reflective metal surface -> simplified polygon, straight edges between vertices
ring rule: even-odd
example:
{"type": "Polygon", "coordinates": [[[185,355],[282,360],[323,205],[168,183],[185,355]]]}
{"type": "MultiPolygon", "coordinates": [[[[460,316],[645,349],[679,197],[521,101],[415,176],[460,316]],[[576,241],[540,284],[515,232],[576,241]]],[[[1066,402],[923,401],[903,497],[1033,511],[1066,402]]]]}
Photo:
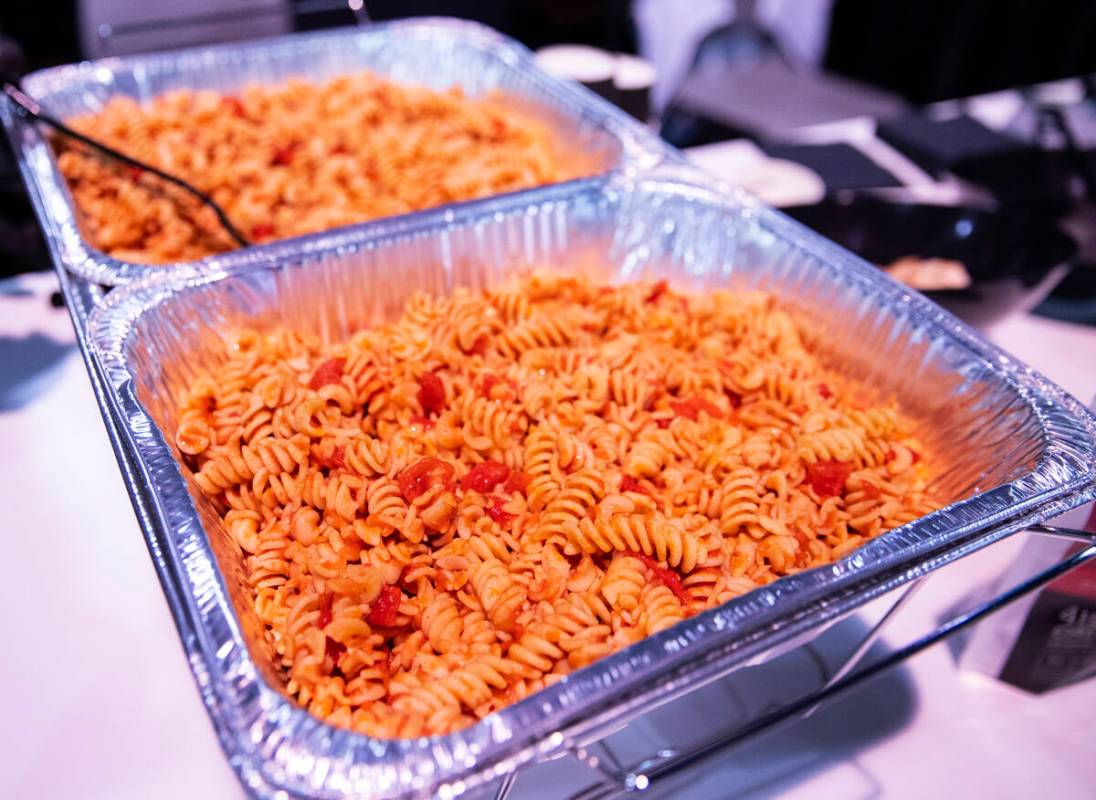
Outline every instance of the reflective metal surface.
{"type": "MultiPolygon", "coordinates": [[[[338,29],[265,40],[95,61],[40,71],[24,78],[23,87],[51,115],[62,119],[99,110],[112,95],[123,94],[145,101],[162,92],[183,88],[235,91],[249,84],[272,84],[294,77],[322,80],[357,70],[370,69],[398,81],[423,84],[440,90],[457,84],[473,96],[500,89],[518,105],[552,123],[570,151],[588,157],[605,170],[650,166],[663,158],[676,158],[671,150],[635,120],[577,84],[556,79],[535,67],[528,49],[482,25],[454,20],[418,19],[377,24],[363,29],[338,29]]],[[[92,282],[115,286],[171,268],[123,262],[99,251],[82,237],[77,211],[44,133],[14,113],[7,103],[0,103],[0,116],[8,130],[41,223],[54,253],[68,270],[92,282]]],[[[294,240],[221,254],[192,263],[212,269],[228,268],[254,251],[298,241],[294,240]]]]}
{"type": "Polygon", "coordinates": [[[147,493],[149,513],[140,520],[165,586],[199,687],[231,763],[249,790],[262,797],[452,796],[560,748],[589,740],[654,706],[791,645],[885,592],[1096,495],[1096,420],[1075,399],[989,343],[960,321],[833,244],[741,194],[727,193],[685,167],[665,166],[653,171],[620,173],[307,237],[293,247],[256,248],[229,264],[172,270],[110,293],[88,322],[88,336],[123,438],[137,465],[136,487],[147,493]],[[305,713],[281,692],[247,598],[239,553],[174,452],[175,400],[185,383],[223,363],[225,337],[242,326],[300,328],[334,341],[398,311],[416,289],[443,293],[458,285],[485,286],[533,265],[583,272],[611,280],[666,278],[685,290],[720,285],[766,289],[814,322],[815,343],[834,368],[863,382],[883,399],[896,398],[943,469],[934,484],[949,507],[882,536],[836,564],[785,578],[629,647],[458,733],[413,741],[380,741],[331,727],[305,713]]]}

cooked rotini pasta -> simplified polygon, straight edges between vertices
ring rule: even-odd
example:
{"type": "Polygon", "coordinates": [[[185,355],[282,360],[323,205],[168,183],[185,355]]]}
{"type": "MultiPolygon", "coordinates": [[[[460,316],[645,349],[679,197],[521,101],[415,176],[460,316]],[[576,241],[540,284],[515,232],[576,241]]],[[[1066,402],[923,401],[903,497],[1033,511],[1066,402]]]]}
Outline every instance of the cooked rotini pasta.
{"type": "MultiPolygon", "coordinates": [[[[297,79],[275,86],[250,86],[236,95],[186,90],[168,92],[143,105],[125,96],[112,97],[99,112],[66,120],[74,129],[187,181],[209,194],[226,212],[235,227],[254,242],[261,243],[443,204],[565,180],[600,169],[595,154],[566,150],[550,123],[498,93],[470,99],[457,87],[444,91],[396,83],[365,71],[316,84],[297,79]]],[[[198,259],[236,246],[208,206],[156,177],[105,159],[70,139],[57,139],[60,169],[68,183],[91,244],[126,262],[161,264],[198,259]]]]}
{"type": "Polygon", "coordinates": [[[181,404],[175,441],[198,489],[210,498],[245,561],[248,589],[288,692],[319,718],[378,737],[406,737],[451,732],[557,681],[575,669],[785,575],[829,563],[873,537],[933,510],[930,460],[893,404],[869,403],[863,390],[823,367],[800,322],[763,293],[718,290],[695,296],[672,291],[665,283],[601,286],[563,273],[537,272],[490,291],[457,290],[448,297],[416,295],[401,318],[331,346],[296,332],[242,333],[218,372],[195,382],[181,404]],[[425,344],[410,351],[399,346],[411,338],[425,344]]]}

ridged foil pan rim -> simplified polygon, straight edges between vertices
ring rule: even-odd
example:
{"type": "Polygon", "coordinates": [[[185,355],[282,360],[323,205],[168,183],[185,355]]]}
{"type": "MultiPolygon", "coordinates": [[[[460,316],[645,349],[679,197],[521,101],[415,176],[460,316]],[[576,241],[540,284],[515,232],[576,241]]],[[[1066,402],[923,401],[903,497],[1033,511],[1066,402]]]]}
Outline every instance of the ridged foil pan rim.
{"type": "MultiPolygon", "coordinates": [[[[1028,475],[899,528],[914,545],[895,551],[883,536],[843,561],[784,579],[689,620],[573,674],[570,678],[459,732],[429,739],[382,742],[331,727],[307,714],[261,680],[242,640],[238,624],[173,454],[137,400],[124,353],[127,333],[142,315],[177,292],[272,265],[258,258],[230,269],[180,272],[155,277],[112,292],[89,321],[89,337],[117,419],[146,482],[152,473],[171,476],[170,486],[145,486],[159,524],[144,529],[159,570],[180,586],[186,607],[177,619],[192,666],[226,751],[245,784],[258,795],[334,797],[369,790],[379,797],[451,795],[483,783],[521,763],[550,753],[576,737],[593,735],[838,616],[922,574],[1096,495],[1096,419],[1074,398],[923,297],[891,281],[882,272],[780,214],[739,193],[729,194],[686,167],[635,175],[611,175],[556,189],[559,202],[580,191],[682,193],[758,218],[769,230],[820,256],[894,313],[910,314],[937,327],[942,335],[972,350],[1027,403],[1039,421],[1046,445],[1043,457],[1028,475]],[[245,689],[249,701],[242,707],[229,704],[226,691],[245,689]],[[177,556],[171,537],[186,540],[186,558],[177,556]],[[204,575],[200,597],[193,592],[195,570],[204,575]]],[[[482,200],[457,208],[384,221],[372,228],[312,241],[312,251],[369,248],[395,238],[424,235],[530,204],[531,196],[482,200]]]]}
{"type": "MultiPolygon", "coordinates": [[[[121,57],[111,57],[48,68],[24,76],[23,87],[33,97],[42,97],[103,70],[131,69],[139,73],[167,59],[196,62],[261,51],[321,49],[325,41],[380,35],[415,37],[442,35],[457,37],[492,54],[497,60],[539,86],[573,114],[588,115],[621,145],[620,162],[606,172],[649,168],[663,161],[681,161],[680,155],[632,117],[578,83],[550,75],[536,65],[528,48],[484,25],[471,21],[441,17],[421,17],[374,23],[365,28],[341,28],[121,57]]],[[[8,104],[0,104],[0,115],[10,139],[50,249],[57,263],[78,277],[104,286],[119,286],[185,267],[200,270],[230,269],[296,245],[311,236],[301,236],[219,254],[192,261],[150,266],[116,259],[97,249],[81,235],[71,195],[45,140],[34,124],[13,112],[8,104]]],[[[370,227],[385,218],[337,228],[335,233],[370,227]]],[[[411,216],[463,205],[459,202],[398,216],[411,216]]],[[[522,194],[552,187],[535,187],[510,194],[522,194]]],[[[555,184],[563,187],[574,181],[555,184]]]]}

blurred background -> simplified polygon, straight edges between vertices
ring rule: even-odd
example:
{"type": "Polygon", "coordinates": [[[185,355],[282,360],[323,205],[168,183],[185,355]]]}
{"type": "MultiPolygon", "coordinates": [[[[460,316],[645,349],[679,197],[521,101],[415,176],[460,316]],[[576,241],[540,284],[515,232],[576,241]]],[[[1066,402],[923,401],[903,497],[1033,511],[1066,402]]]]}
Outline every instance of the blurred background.
{"type": "MultiPolygon", "coordinates": [[[[0,13],[0,69],[10,78],[41,67],[87,59],[419,15],[457,16],[485,23],[540,51],[545,68],[577,79],[644,120],[705,169],[752,192],[881,266],[980,327],[1029,310],[1083,324],[1096,323],[1096,205],[1096,4],[1088,0],[901,0],[885,3],[860,0],[612,0],[316,0],[60,0],[45,15],[32,0],[6,0],[0,13]]],[[[48,261],[6,141],[0,159],[0,275],[45,268],[48,261]]]]}

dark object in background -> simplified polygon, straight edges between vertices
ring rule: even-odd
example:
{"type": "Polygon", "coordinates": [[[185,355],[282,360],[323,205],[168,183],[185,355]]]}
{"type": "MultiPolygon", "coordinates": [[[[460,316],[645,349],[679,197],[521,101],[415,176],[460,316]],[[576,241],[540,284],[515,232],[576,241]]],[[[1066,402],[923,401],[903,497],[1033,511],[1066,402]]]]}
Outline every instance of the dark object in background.
{"type": "MultiPolygon", "coordinates": [[[[50,262],[45,243],[25,191],[8,137],[0,134],[0,278],[22,272],[48,268],[50,262]]],[[[21,75],[26,66],[21,48],[13,41],[0,35],[0,80],[14,79],[21,75]]],[[[8,101],[0,96],[0,103],[8,101]]]]}
{"type": "MultiPolygon", "coordinates": [[[[1045,587],[1030,608],[1013,646],[999,675],[1000,679],[1030,692],[1039,693],[1073,684],[1096,675],[1096,563],[1084,564],[1045,587]]],[[[1078,544],[1067,556],[1080,551],[1084,545],[1078,544]]]]}
{"type": "Polygon", "coordinates": [[[621,54],[617,56],[614,83],[617,105],[624,111],[645,124],[650,117],[650,95],[658,76],[654,65],[639,57],[621,54]]]}
{"type": "Polygon", "coordinates": [[[1017,209],[1003,208],[993,212],[969,208],[893,203],[862,196],[842,202],[832,197],[814,206],[784,209],[786,213],[867,260],[884,267],[905,256],[955,260],[963,264],[973,283],[966,289],[923,292],[927,296],[976,327],[984,327],[1016,311],[1032,309],[1068,272],[1077,247],[1074,240],[1061,231],[1052,217],[1017,209]]]}
{"type": "Polygon", "coordinates": [[[901,114],[908,108],[901,99],[885,91],[836,76],[793,69],[782,58],[771,57],[740,71],[722,73],[694,72],[687,77],[666,115],[662,135],[675,145],[685,148],[699,144],[683,120],[691,117],[709,120],[755,139],[777,138],[797,128],[863,116],[884,120],[901,114]]]}
{"type": "Polygon", "coordinates": [[[785,159],[800,163],[814,171],[823,179],[828,191],[848,189],[895,187],[902,184],[894,176],[853,146],[843,143],[808,145],[783,145],[761,143],[761,149],[772,158],[785,159]]]}
{"type": "Polygon", "coordinates": [[[834,0],[824,68],[894,91],[915,103],[923,104],[1096,72],[1096,4],[1090,0],[907,0],[884,2],[875,0],[834,0]]]}
{"type": "Polygon", "coordinates": [[[989,129],[970,117],[960,116],[945,120],[934,120],[920,113],[881,123],[877,129],[879,137],[893,146],[931,174],[938,176],[948,172],[990,190],[1004,205],[1040,208],[1046,212],[1063,213],[1073,206],[1070,186],[1081,156],[1065,150],[1046,150],[989,129]]]}
{"type": "Polygon", "coordinates": [[[0,34],[11,39],[20,47],[25,58],[24,71],[31,71],[58,64],[75,62],[81,59],[78,32],[79,14],[76,0],[51,0],[47,5],[38,0],[1,0],[0,5],[0,34]]]}
{"type": "Polygon", "coordinates": [[[957,165],[981,158],[999,156],[1013,157],[1022,152],[1034,149],[1017,140],[991,130],[972,118],[961,116],[946,120],[935,120],[923,114],[912,114],[895,119],[880,122],[877,129],[878,136],[898,149],[925,170],[936,176],[955,169],[957,165]]]}
{"type": "Polygon", "coordinates": [[[1083,262],[1077,264],[1074,268],[1034,310],[1037,315],[1066,322],[1078,324],[1096,325],[1096,262],[1083,262]]]}

